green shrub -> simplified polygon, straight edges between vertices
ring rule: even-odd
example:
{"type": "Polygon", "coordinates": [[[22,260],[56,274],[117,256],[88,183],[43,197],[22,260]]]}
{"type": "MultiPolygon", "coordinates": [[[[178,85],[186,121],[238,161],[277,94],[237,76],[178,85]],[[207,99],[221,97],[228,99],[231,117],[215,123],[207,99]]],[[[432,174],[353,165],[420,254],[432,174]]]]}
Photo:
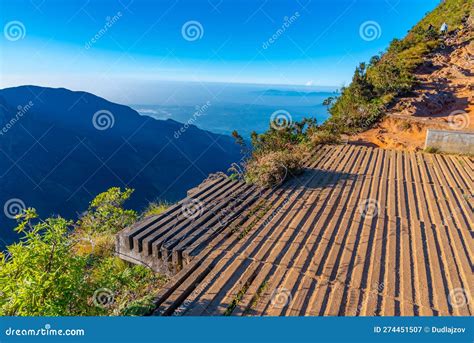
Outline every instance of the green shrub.
{"type": "Polygon", "coordinates": [[[143,316],[149,314],[155,307],[154,302],[154,298],[150,294],[140,299],[135,300],[126,305],[121,311],[120,314],[124,316],[143,316]]]}
{"type": "Polygon", "coordinates": [[[242,150],[247,152],[251,156],[241,165],[234,164],[230,170],[233,178],[239,177],[243,176],[246,181],[257,185],[261,187],[273,187],[280,184],[287,178],[300,172],[302,168],[303,159],[305,152],[311,141],[310,137],[319,129],[315,119],[304,119],[300,122],[288,123],[279,126],[278,123],[270,123],[270,128],[264,133],[258,135],[255,131],[251,135],[251,148],[245,146],[243,138],[235,131],[232,133],[237,143],[243,146],[242,150]]]}
{"type": "Polygon", "coordinates": [[[137,219],[137,213],[132,210],[127,210],[123,209],[124,202],[130,197],[133,192],[131,189],[126,189],[123,193],[118,187],[114,187],[100,194],[91,202],[88,210],[84,216],[79,220],[78,225],[82,231],[90,233],[101,233],[99,232],[115,233],[134,223],[137,219]]]}
{"type": "Polygon", "coordinates": [[[251,135],[252,153],[255,155],[264,154],[269,152],[273,152],[289,150],[301,143],[307,142],[309,137],[317,128],[315,119],[306,119],[305,117],[302,121],[293,123],[285,127],[278,127],[275,125],[270,125],[269,130],[261,134],[254,132],[251,135]]]}
{"type": "Polygon", "coordinates": [[[16,230],[23,235],[20,241],[7,247],[7,253],[0,253],[0,315],[37,316],[82,315],[128,315],[143,314],[150,306],[150,293],[155,292],[167,279],[163,276],[155,273],[143,266],[132,265],[114,256],[114,233],[133,222],[137,217],[135,211],[123,209],[123,204],[131,194],[131,190],[122,191],[118,188],[113,188],[99,195],[92,201],[88,212],[77,223],[60,217],[49,218],[43,221],[38,219],[35,211],[31,208],[18,217],[19,224],[16,230]]]}
{"type": "Polygon", "coordinates": [[[24,235],[22,240],[9,246],[6,254],[2,254],[0,260],[0,315],[21,316],[85,314],[90,307],[88,304],[89,286],[85,283],[84,272],[87,262],[85,258],[71,254],[71,242],[68,233],[73,223],[62,218],[51,218],[32,224],[38,218],[34,209],[29,209],[19,217],[20,222],[17,231],[24,235]]]}

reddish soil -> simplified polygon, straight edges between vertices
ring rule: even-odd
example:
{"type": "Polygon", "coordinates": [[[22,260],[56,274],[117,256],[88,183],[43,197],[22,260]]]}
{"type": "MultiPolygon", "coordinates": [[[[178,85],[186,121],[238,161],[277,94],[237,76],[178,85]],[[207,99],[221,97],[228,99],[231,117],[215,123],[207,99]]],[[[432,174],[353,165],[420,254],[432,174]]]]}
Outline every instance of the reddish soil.
{"type": "Polygon", "coordinates": [[[386,117],[374,128],[350,138],[351,142],[365,143],[384,148],[410,150],[423,150],[427,128],[469,131],[474,129],[474,44],[472,27],[468,26],[463,30],[449,35],[445,40],[445,45],[427,56],[424,64],[417,69],[415,74],[419,84],[410,95],[396,99],[395,104],[390,108],[386,117]]]}

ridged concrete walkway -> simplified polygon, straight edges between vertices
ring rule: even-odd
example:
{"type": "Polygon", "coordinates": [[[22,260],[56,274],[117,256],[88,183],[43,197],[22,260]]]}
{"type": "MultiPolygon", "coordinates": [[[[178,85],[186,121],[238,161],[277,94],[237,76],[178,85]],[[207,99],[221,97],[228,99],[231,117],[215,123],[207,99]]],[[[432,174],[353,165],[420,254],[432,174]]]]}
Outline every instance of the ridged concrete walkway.
{"type": "Polygon", "coordinates": [[[121,234],[122,251],[135,251],[135,258],[172,263],[174,270],[179,271],[158,295],[155,315],[426,315],[473,315],[473,295],[474,160],[467,157],[393,151],[348,145],[324,147],[314,153],[304,173],[274,190],[261,191],[244,183],[219,177],[204,184],[189,195],[202,209],[194,218],[188,218],[197,211],[186,212],[190,199],[183,200],[161,216],[140,224],[121,234]]]}

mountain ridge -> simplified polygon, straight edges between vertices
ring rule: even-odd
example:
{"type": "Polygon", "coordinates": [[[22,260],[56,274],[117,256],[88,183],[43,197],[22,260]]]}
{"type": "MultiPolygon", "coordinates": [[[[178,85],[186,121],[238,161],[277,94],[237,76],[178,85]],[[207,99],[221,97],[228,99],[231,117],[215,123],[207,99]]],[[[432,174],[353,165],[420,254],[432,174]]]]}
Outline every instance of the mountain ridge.
{"type": "MultiPolygon", "coordinates": [[[[0,162],[0,205],[4,205],[11,199],[19,199],[24,206],[36,208],[42,217],[58,214],[72,217],[86,209],[89,201],[97,194],[114,186],[135,188],[135,192],[130,201],[131,207],[138,210],[155,200],[175,201],[213,172],[224,171],[234,162],[240,159],[240,150],[231,137],[212,133],[190,125],[176,139],[175,132],[183,128],[184,124],[171,120],[158,120],[143,116],[128,106],[114,103],[90,93],[81,91],[71,91],[65,88],[50,88],[35,86],[21,86],[0,90],[0,154],[2,158],[0,162]]],[[[4,213],[0,213],[0,225],[5,243],[11,242],[15,237],[11,232],[16,223],[4,213]]]]}

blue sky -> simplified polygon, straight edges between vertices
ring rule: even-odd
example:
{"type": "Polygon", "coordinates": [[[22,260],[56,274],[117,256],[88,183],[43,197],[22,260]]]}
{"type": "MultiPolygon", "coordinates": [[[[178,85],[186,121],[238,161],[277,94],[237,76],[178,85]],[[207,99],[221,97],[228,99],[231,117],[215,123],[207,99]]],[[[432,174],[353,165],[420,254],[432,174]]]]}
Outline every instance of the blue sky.
{"type": "Polygon", "coordinates": [[[0,87],[28,84],[65,87],[100,92],[107,87],[161,80],[230,82],[330,86],[338,87],[349,82],[356,65],[387,47],[391,39],[404,36],[411,27],[438,4],[440,0],[328,0],[258,1],[254,0],[228,1],[218,0],[186,1],[153,1],[137,0],[103,1],[71,0],[1,0],[0,20],[5,33],[0,40],[1,74],[0,87]],[[198,38],[183,35],[183,26],[190,21],[197,22],[198,38]],[[376,29],[375,40],[361,35],[361,25],[368,22],[376,29]],[[10,22],[20,22],[21,39],[6,31],[10,22]]]}

